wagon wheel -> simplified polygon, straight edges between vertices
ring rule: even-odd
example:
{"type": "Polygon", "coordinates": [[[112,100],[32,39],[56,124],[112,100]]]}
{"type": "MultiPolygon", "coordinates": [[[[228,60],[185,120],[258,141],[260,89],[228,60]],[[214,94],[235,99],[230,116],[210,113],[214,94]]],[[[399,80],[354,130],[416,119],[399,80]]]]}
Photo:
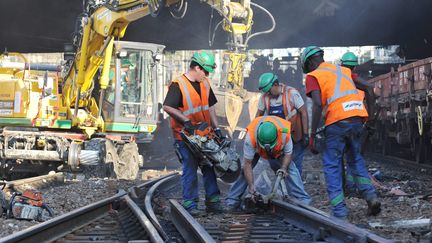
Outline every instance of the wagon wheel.
{"type": "Polygon", "coordinates": [[[114,165],[114,171],[118,179],[131,180],[135,180],[137,177],[139,169],[139,157],[138,148],[136,144],[134,143],[128,143],[123,146],[120,150],[119,154],[119,158],[114,165]]]}

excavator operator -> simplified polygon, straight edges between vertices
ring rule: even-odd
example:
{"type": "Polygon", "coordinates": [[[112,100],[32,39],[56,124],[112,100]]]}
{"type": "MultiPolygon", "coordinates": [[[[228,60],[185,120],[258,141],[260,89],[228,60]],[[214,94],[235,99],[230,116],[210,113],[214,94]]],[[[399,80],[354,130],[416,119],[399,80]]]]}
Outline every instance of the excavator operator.
{"type": "MultiPolygon", "coordinates": [[[[182,181],[183,199],[183,206],[191,215],[195,216],[200,214],[197,205],[199,200],[197,172],[198,166],[198,161],[182,139],[180,133],[183,130],[190,134],[194,134],[198,123],[205,122],[213,127],[217,136],[222,138],[222,133],[219,127],[214,106],[217,102],[216,96],[210,86],[209,73],[213,73],[216,67],[214,55],[206,51],[198,51],[193,56],[188,71],[176,79],[171,82],[170,86],[163,105],[163,110],[170,115],[170,121],[174,136],[176,152],[183,167],[182,181]]],[[[215,172],[212,167],[205,165],[201,169],[203,175],[206,198],[206,212],[222,212],[223,208],[220,202],[220,192],[217,184],[215,172]]]]}

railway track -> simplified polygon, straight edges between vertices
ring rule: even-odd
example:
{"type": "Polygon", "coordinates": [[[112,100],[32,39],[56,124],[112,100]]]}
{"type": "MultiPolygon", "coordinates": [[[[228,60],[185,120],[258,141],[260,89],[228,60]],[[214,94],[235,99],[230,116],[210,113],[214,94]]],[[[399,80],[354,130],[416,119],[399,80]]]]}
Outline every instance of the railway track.
{"type": "Polygon", "coordinates": [[[29,228],[1,239],[0,242],[106,242],[127,242],[131,241],[146,242],[164,242],[160,233],[145,214],[140,208],[135,201],[140,198],[137,194],[147,192],[147,190],[160,181],[175,175],[175,174],[146,182],[140,185],[130,188],[128,192],[122,191],[111,197],[75,210],[53,219],[29,228]]]}
{"type": "Polygon", "coordinates": [[[60,172],[56,173],[54,173],[40,176],[22,179],[10,181],[4,181],[3,184],[4,185],[3,192],[10,194],[16,191],[23,191],[26,189],[40,189],[49,186],[57,184],[61,184],[64,183],[64,174],[60,172]]]}
{"type": "Polygon", "coordinates": [[[366,158],[369,159],[382,163],[390,164],[392,166],[396,166],[406,168],[408,168],[416,172],[425,173],[430,174],[432,171],[432,165],[428,164],[422,164],[418,163],[413,160],[410,160],[394,156],[378,154],[379,153],[366,152],[365,155],[366,158]]]}
{"type": "Polygon", "coordinates": [[[131,241],[148,242],[389,242],[387,240],[346,222],[330,217],[325,213],[309,206],[304,205],[294,200],[288,201],[272,201],[267,211],[256,213],[208,214],[193,218],[177,201],[182,197],[179,188],[180,176],[176,174],[172,174],[135,186],[126,191],[121,191],[111,197],[89,205],[1,239],[0,242],[127,242],[131,241]]]}

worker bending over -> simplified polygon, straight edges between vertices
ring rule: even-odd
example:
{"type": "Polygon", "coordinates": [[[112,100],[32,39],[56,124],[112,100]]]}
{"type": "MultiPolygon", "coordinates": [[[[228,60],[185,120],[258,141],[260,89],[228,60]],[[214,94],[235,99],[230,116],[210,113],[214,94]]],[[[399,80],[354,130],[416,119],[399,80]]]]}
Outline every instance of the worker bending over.
{"type": "Polygon", "coordinates": [[[235,211],[241,205],[241,198],[249,185],[249,193],[255,194],[256,192],[252,170],[260,158],[268,161],[272,169],[275,173],[279,171],[284,175],[289,195],[309,205],[311,199],[304,189],[303,183],[300,175],[294,163],[291,163],[291,157],[293,146],[290,133],[291,127],[290,122],[275,116],[261,116],[256,118],[248,125],[246,137],[244,142],[243,153],[243,169],[242,173],[237,180],[231,187],[229,193],[225,202],[227,211],[235,211]]]}
{"type": "Polygon", "coordinates": [[[363,127],[363,120],[369,116],[361,98],[351,77],[351,70],[347,68],[325,62],[323,58],[324,51],[315,46],[310,46],[304,49],[301,57],[303,72],[307,73],[306,80],[306,94],[313,99],[312,130],[310,141],[311,151],[315,151],[314,140],[318,125],[323,112],[325,120],[325,148],[322,158],[328,193],[334,217],[345,219],[348,215],[348,210],[345,203],[342,182],[342,171],[344,150],[346,146],[350,147],[347,155],[350,159],[348,161],[348,165],[356,182],[357,186],[368,204],[368,214],[375,215],[380,212],[380,203],[377,198],[375,190],[370,181],[364,160],[360,154],[360,137],[363,127]]]}

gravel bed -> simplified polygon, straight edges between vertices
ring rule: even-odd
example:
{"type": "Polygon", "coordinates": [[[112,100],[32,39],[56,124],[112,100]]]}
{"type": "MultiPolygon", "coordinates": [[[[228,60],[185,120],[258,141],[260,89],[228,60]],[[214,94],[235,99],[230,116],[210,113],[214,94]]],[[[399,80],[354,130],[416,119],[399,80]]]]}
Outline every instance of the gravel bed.
{"type": "MultiPolygon", "coordinates": [[[[356,197],[351,197],[346,199],[346,204],[350,211],[348,221],[359,226],[367,229],[381,236],[395,240],[399,242],[432,242],[431,230],[430,226],[409,228],[395,227],[371,227],[369,223],[378,223],[386,225],[399,220],[432,219],[432,201],[422,199],[423,195],[431,193],[432,187],[432,180],[431,176],[424,173],[413,173],[406,168],[398,167],[372,160],[366,159],[370,171],[380,170],[382,178],[377,189],[382,205],[382,212],[376,216],[366,216],[367,205],[365,201],[356,197]],[[409,196],[397,196],[390,192],[392,188],[405,192],[409,196]]],[[[330,213],[330,207],[324,181],[322,180],[308,180],[307,175],[305,187],[313,199],[312,205],[317,208],[330,213]]],[[[322,170],[321,157],[309,154],[305,156],[304,167],[304,171],[318,171],[322,170]]]]}

